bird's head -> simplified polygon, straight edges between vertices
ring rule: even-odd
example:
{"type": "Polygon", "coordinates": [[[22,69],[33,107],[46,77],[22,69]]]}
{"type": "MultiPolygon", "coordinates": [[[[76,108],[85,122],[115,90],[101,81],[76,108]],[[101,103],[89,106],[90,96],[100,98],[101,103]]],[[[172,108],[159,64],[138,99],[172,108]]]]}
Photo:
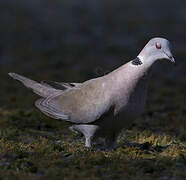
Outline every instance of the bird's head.
{"type": "Polygon", "coordinates": [[[154,38],[149,41],[143,49],[138,56],[142,63],[152,64],[156,61],[162,59],[166,59],[172,62],[173,63],[175,63],[175,61],[171,52],[171,46],[169,41],[163,38],[161,38],[157,37],[159,38],[154,38]]]}

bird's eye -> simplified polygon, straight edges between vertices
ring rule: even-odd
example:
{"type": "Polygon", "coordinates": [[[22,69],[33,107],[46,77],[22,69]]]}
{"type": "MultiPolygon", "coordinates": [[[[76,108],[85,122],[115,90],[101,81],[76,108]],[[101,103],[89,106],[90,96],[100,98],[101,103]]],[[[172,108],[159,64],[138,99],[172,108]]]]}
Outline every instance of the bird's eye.
{"type": "Polygon", "coordinates": [[[156,49],[161,49],[161,44],[160,43],[156,43],[156,45],[155,43],[156,49]]]}

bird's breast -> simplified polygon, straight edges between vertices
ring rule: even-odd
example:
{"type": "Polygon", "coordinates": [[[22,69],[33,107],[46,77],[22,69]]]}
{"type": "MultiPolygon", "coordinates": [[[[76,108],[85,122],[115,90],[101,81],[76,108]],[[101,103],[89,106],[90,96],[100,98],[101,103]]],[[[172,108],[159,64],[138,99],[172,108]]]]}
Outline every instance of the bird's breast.
{"type": "Polygon", "coordinates": [[[117,100],[116,104],[115,113],[123,115],[125,118],[132,119],[136,118],[138,116],[143,113],[146,102],[147,90],[147,84],[146,80],[143,80],[143,79],[137,83],[136,84],[135,86],[131,87],[131,89],[128,89],[124,88],[117,100]]]}

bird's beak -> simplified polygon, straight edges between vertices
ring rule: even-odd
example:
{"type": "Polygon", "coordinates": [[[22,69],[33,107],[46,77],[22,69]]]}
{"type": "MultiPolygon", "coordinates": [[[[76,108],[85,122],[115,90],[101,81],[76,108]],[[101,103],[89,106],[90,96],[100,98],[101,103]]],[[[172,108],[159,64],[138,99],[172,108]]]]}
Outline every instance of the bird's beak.
{"type": "Polygon", "coordinates": [[[174,57],[172,56],[170,56],[169,59],[172,63],[176,63],[174,57]]]}
{"type": "Polygon", "coordinates": [[[167,59],[171,61],[171,62],[175,64],[176,63],[174,58],[172,54],[170,53],[172,52],[168,52],[164,51],[164,53],[167,57],[167,59]]]}

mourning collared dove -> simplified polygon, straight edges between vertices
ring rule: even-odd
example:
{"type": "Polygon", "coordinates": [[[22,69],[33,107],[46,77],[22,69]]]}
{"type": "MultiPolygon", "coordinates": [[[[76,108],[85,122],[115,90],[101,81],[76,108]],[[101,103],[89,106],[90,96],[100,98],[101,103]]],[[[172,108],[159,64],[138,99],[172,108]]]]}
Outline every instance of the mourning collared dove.
{"type": "Polygon", "coordinates": [[[175,61],[172,55],[169,41],[163,38],[152,38],[146,45],[136,58],[123,65],[117,69],[101,77],[89,80],[82,83],[70,83],[48,82],[44,81],[39,83],[22,76],[15,73],[9,73],[10,76],[22,82],[27,87],[32,89],[37,94],[42,97],[35,102],[36,107],[40,109],[46,115],[55,119],[60,119],[71,122],[70,130],[80,132],[85,136],[85,147],[91,147],[93,140],[97,137],[105,137],[107,147],[111,147],[115,144],[116,138],[122,128],[126,127],[138,116],[143,112],[146,100],[148,74],[151,67],[157,60],[163,59],[167,59],[174,63],[175,61]]]}

